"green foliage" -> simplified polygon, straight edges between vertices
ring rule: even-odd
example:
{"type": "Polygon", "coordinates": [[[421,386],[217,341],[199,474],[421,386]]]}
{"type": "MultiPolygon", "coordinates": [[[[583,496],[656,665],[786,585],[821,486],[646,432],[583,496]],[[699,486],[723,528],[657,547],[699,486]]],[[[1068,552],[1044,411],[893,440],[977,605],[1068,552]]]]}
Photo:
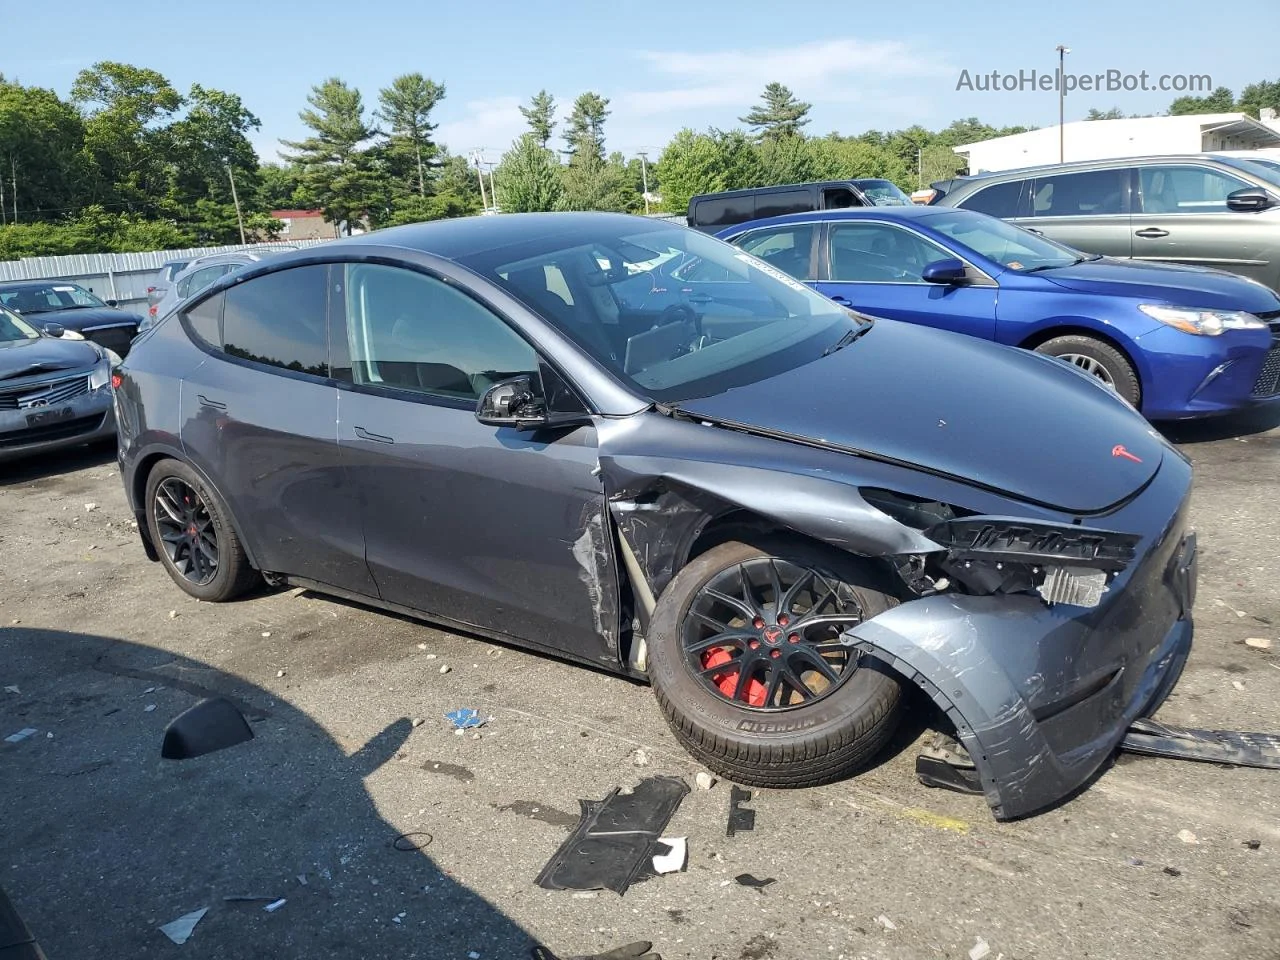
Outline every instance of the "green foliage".
{"type": "Polygon", "coordinates": [[[1248,114],[1255,119],[1259,117],[1260,109],[1268,107],[1280,111],[1280,79],[1273,81],[1262,81],[1248,85],[1241,92],[1236,108],[1248,114]]]}
{"type": "Polygon", "coordinates": [[[662,187],[663,206],[669,211],[682,213],[687,209],[690,198],[695,195],[757,185],[760,174],[759,160],[749,140],[741,131],[719,131],[713,129],[701,134],[685,127],[666,146],[656,166],[662,187]]]}
{"type": "Polygon", "coordinates": [[[828,179],[818,175],[811,142],[801,135],[763,139],[757,149],[759,168],[756,185],[765,186],[809,182],[819,179],[828,179]]]}
{"type": "Polygon", "coordinates": [[[100,206],[87,207],[81,216],[55,223],[41,222],[11,224],[0,227],[0,260],[10,260],[25,257],[107,252],[128,252],[185,248],[193,245],[194,237],[175,223],[162,220],[146,220],[134,215],[109,213],[100,206]]]}
{"type": "Polygon", "coordinates": [[[496,187],[499,207],[505,212],[537,212],[555,210],[563,198],[564,188],[561,177],[561,167],[552,151],[545,147],[538,132],[532,131],[520,137],[504,155],[495,172],[496,187]]]}
{"type": "Polygon", "coordinates": [[[1090,108],[1084,120],[1092,121],[1095,120],[1107,120],[1122,119],[1126,116],[1119,107],[1113,107],[1105,111],[1100,110],[1096,108],[1090,108]]]}
{"type": "Polygon", "coordinates": [[[438,149],[430,137],[437,126],[430,122],[430,113],[446,95],[445,87],[415,72],[396,77],[390,87],[380,90],[378,116],[388,124],[389,140],[385,147],[387,157],[400,181],[423,197],[428,191],[428,175],[434,163],[438,149]]]}
{"type": "Polygon", "coordinates": [[[603,125],[610,112],[608,108],[609,100],[593,92],[589,91],[582,94],[575,100],[573,109],[565,127],[564,139],[568,151],[574,159],[581,154],[588,154],[599,160],[603,160],[604,152],[604,142],[603,125]]]}
{"type": "Polygon", "coordinates": [[[591,210],[625,212],[633,208],[634,195],[625,166],[584,151],[574,158],[561,172],[562,192],[556,206],[557,210],[582,211],[591,210]]]}
{"type": "Polygon", "coordinates": [[[543,89],[532,98],[528,107],[521,107],[520,111],[530,126],[530,132],[536,139],[539,145],[546,148],[552,137],[555,125],[555,99],[547,90],[543,89]]]}
{"type": "Polygon", "coordinates": [[[83,120],[73,107],[63,102],[53,91],[6,81],[0,76],[0,176],[9,181],[0,215],[0,225],[13,217],[12,177],[19,178],[20,218],[25,219],[55,217],[77,208],[90,197],[96,170],[82,150],[85,132],[83,120]]]}
{"type": "Polygon", "coordinates": [[[861,139],[829,137],[808,141],[814,180],[833,180],[863,178],[882,178],[891,180],[905,187],[909,180],[914,186],[914,179],[908,169],[896,155],[882,144],[867,142],[861,139]]]}
{"type": "Polygon", "coordinates": [[[1237,107],[1233,92],[1228,87],[1218,87],[1205,97],[1185,96],[1177,98],[1172,102],[1168,111],[1170,115],[1186,115],[1231,112],[1245,107],[1237,107]]]}
{"type": "Polygon", "coordinates": [[[798,100],[790,89],[781,83],[769,82],[762,93],[762,102],[739,120],[749,126],[760,140],[770,140],[796,136],[800,134],[803,126],[809,123],[807,115],[813,105],[798,100]]]}

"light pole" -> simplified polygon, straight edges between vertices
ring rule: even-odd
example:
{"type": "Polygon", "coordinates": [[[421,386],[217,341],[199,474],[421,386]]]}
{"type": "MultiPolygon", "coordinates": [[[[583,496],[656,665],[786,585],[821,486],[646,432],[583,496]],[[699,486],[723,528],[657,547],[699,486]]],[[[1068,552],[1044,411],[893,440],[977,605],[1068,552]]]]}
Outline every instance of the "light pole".
{"type": "Polygon", "coordinates": [[[238,200],[238,196],[232,168],[229,162],[225,164],[229,177],[232,195],[237,217],[241,244],[246,245],[247,243],[243,219],[240,206],[238,200]]]}
{"type": "Polygon", "coordinates": [[[644,211],[647,216],[650,212],[649,190],[647,179],[647,153],[641,150],[638,155],[642,163],[642,181],[643,189],[644,211]]]}
{"type": "Polygon", "coordinates": [[[489,205],[485,189],[485,183],[483,171],[481,164],[481,156],[479,151],[475,150],[472,154],[472,160],[476,168],[482,200],[482,209],[487,210],[489,205]]]}
{"type": "Polygon", "coordinates": [[[1065,159],[1064,138],[1064,108],[1065,86],[1065,55],[1071,51],[1066,45],[1059,44],[1055,48],[1059,55],[1058,83],[1059,103],[1059,129],[1060,151],[1059,163],[1063,163],[1065,159]]]}

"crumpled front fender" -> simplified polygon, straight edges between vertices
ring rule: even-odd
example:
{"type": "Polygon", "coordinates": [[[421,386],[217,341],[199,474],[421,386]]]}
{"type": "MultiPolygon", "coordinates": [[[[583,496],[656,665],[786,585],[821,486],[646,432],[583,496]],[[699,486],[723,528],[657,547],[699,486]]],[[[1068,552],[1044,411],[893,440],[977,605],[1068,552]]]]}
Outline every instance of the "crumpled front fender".
{"type": "Polygon", "coordinates": [[[928,695],[949,718],[977,768],[986,798],[998,820],[1026,816],[1057,802],[1088,781],[1113,752],[1132,721],[1154,709],[1176,680],[1191,646],[1191,620],[1153,618],[1135,625],[1123,601],[1102,612],[1047,606],[1035,597],[938,595],[905,603],[848,630],[842,641],[880,659],[928,695]]]}

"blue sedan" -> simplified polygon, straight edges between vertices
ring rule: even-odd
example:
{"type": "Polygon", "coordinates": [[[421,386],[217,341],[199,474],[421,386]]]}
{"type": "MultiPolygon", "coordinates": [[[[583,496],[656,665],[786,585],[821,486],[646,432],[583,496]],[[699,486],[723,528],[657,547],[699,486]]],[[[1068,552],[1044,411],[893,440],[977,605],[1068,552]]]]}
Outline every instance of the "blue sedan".
{"type": "MultiPolygon", "coordinates": [[[[820,211],[740,224],[718,234],[758,261],[808,283],[837,302],[862,312],[957,332],[1057,357],[1100,379],[1154,421],[1219,414],[1280,397],[1280,296],[1261,284],[1214,270],[1117,260],[1088,255],[983,214],[934,206],[820,211]]],[[[632,294],[663,310],[696,309],[708,292],[730,281],[702,262],[660,265],[661,278],[634,278],[632,294]]],[[[749,314],[753,305],[745,301],[737,306],[749,314]]]]}

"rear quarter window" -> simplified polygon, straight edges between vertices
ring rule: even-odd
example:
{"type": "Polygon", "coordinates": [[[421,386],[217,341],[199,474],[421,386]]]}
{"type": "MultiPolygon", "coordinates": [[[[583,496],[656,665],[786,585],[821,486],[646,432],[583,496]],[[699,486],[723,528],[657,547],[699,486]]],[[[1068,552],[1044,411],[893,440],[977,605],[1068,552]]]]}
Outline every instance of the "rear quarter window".
{"type": "Polygon", "coordinates": [[[222,349],[221,319],[225,294],[220,293],[186,310],[182,315],[188,332],[204,344],[215,349],[222,349]]]}
{"type": "Polygon", "coordinates": [[[1025,195],[1026,180],[1013,180],[994,184],[981,188],[971,195],[957,203],[957,207],[1004,219],[1026,216],[1028,212],[1026,208],[1025,195]]]}
{"type": "Polygon", "coordinates": [[[744,222],[755,218],[755,195],[716,198],[696,201],[691,219],[694,226],[726,226],[744,222]]]}

